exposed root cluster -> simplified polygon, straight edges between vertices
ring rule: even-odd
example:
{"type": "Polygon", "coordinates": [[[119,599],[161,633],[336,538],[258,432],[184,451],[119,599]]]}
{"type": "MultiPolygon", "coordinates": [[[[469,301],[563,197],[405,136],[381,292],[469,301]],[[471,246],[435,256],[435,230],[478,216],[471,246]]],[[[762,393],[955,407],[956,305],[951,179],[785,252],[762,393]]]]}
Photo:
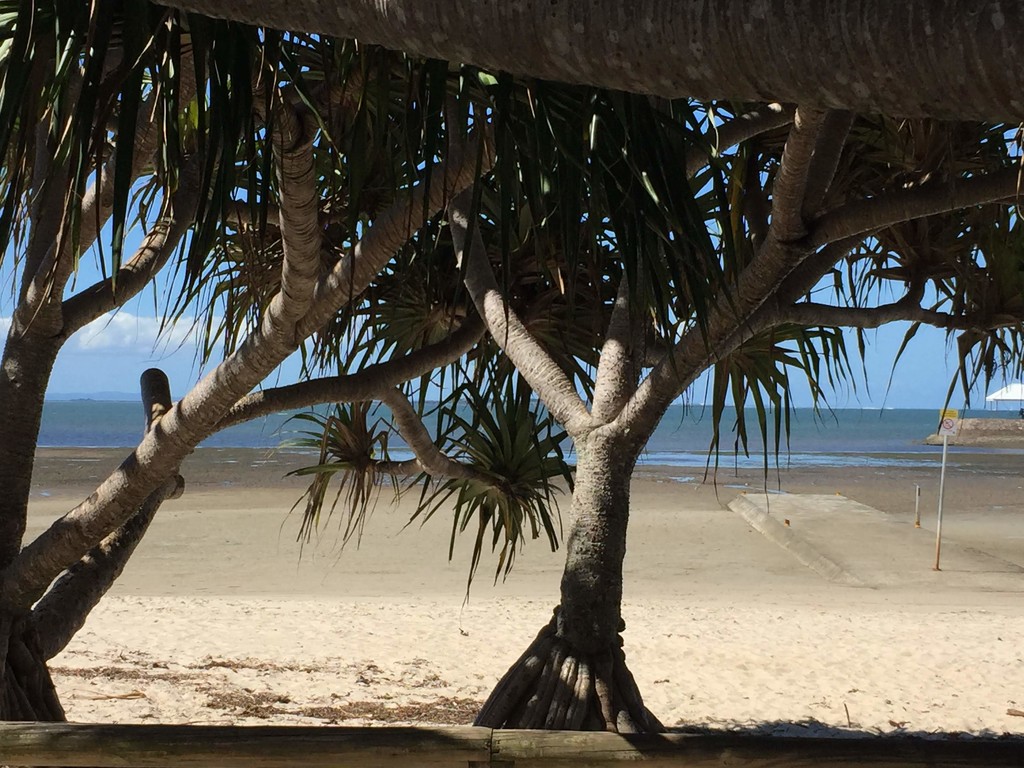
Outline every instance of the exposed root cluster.
{"type": "Polygon", "coordinates": [[[475,721],[478,726],[501,728],[608,731],[622,733],[661,732],[664,726],[646,708],[634,679],[626,664],[620,643],[597,654],[581,654],[557,634],[557,625],[554,619],[539,634],[527,650],[499,682],[475,721]]]}
{"type": "Polygon", "coordinates": [[[66,719],[44,659],[35,646],[19,633],[15,633],[9,641],[2,681],[2,696],[0,700],[0,719],[12,721],[38,721],[61,722],[66,719]]]}

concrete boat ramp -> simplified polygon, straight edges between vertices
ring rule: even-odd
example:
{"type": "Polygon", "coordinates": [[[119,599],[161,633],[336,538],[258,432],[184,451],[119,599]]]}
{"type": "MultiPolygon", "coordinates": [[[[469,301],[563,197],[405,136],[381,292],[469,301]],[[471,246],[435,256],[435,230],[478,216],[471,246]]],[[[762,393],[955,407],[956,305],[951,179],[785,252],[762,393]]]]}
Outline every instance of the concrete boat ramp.
{"type": "Polygon", "coordinates": [[[940,584],[944,587],[979,591],[1024,592],[1024,541],[1012,560],[992,554],[978,547],[960,544],[951,536],[943,535],[940,571],[935,572],[935,528],[915,528],[913,520],[904,520],[840,495],[744,493],[730,502],[729,508],[743,517],[748,524],[826,581],[856,587],[913,587],[940,584]]]}

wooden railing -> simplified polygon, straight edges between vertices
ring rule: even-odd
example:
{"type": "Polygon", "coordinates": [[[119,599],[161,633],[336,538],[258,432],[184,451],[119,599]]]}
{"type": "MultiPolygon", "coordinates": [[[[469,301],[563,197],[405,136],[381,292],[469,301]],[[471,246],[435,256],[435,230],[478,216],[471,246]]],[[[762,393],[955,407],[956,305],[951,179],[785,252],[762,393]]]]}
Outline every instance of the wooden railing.
{"type": "Polygon", "coordinates": [[[721,734],[709,735],[674,734],[631,736],[602,733],[497,730],[471,727],[438,728],[348,727],[120,725],[0,723],[0,765],[111,768],[409,768],[415,767],[576,768],[638,762],[651,766],[685,766],[689,768],[841,766],[960,768],[1021,768],[1024,764],[1024,739],[933,740],[897,737],[855,739],[787,738],[721,734]]]}

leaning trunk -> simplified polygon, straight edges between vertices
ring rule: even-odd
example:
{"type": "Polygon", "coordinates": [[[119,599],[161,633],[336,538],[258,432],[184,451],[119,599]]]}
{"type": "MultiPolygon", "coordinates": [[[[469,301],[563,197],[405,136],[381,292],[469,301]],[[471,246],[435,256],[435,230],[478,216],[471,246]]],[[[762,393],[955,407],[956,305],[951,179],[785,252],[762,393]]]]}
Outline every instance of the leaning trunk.
{"type": "MultiPolygon", "coordinates": [[[[28,501],[37,439],[40,426],[44,395],[60,344],[41,330],[44,322],[26,328],[16,322],[9,335],[0,367],[0,488],[0,573],[8,566],[20,550],[25,529],[28,501]]],[[[63,721],[65,717],[33,629],[28,626],[26,617],[0,614],[0,720],[63,721]]]]}
{"type": "MultiPolygon", "coordinates": [[[[30,609],[14,613],[12,608],[0,608],[0,721],[65,721],[65,714],[52,682],[47,662],[63,649],[84,623],[89,613],[119,576],[164,500],[180,496],[185,483],[175,470],[172,477],[148,497],[133,517],[108,536],[57,579],[39,601],[30,609]]],[[[143,373],[141,384],[147,431],[151,430],[172,406],[168,378],[156,368],[143,373]]],[[[0,388],[0,392],[12,391],[8,380],[0,388]]],[[[5,363],[20,359],[8,353],[4,358],[5,363]]],[[[36,443],[32,432],[29,454],[36,443]]]]}
{"type": "Polygon", "coordinates": [[[500,681],[475,722],[486,727],[603,730],[625,733],[661,731],[661,723],[647,710],[626,662],[620,634],[624,627],[621,617],[622,575],[628,519],[630,482],[636,455],[617,441],[594,433],[580,449],[572,507],[573,523],[567,546],[567,559],[561,587],[561,604],[548,625],[500,681]]]}

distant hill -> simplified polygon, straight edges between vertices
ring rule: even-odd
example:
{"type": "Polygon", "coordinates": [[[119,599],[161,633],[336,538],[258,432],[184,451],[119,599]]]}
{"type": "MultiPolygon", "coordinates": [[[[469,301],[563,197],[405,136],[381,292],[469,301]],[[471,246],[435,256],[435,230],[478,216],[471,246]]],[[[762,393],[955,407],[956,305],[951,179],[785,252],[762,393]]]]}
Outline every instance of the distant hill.
{"type": "Polygon", "coordinates": [[[46,401],[79,401],[83,400],[100,401],[116,401],[129,402],[138,401],[140,397],[139,393],[120,392],[108,391],[103,391],[99,392],[94,392],[82,393],[78,392],[56,393],[47,394],[46,401]]]}

